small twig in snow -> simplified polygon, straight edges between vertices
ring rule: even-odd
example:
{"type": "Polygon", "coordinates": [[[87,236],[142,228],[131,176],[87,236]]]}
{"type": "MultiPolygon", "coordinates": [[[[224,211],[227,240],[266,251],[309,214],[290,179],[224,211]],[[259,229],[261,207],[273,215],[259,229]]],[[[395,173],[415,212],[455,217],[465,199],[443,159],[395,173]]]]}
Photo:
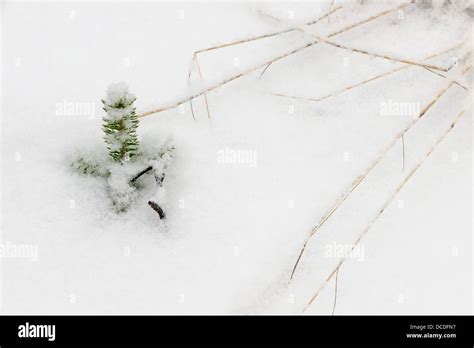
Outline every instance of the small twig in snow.
{"type": "Polygon", "coordinates": [[[143,175],[151,171],[152,169],[153,171],[153,166],[150,166],[146,168],[134,176],[130,181],[130,183],[133,183],[143,175]]]}
{"type": "Polygon", "coordinates": [[[148,204],[156,213],[158,213],[160,219],[164,219],[166,217],[164,212],[160,206],[156,203],[152,201],[149,201],[148,204]]]}

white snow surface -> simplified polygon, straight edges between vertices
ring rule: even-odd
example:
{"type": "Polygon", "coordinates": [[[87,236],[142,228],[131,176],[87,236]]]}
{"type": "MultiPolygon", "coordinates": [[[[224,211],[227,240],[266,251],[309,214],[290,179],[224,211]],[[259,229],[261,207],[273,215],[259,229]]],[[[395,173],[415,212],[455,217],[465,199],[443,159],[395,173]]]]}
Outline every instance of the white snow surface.
{"type": "MultiPolygon", "coordinates": [[[[207,93],[210,119],[202,96],[193,100],[194,120],[189,103],[140,119],[139,134],[141,146],[153,148],[172,136],[174,148],[163,187],[155,198],[166,206],[166,225],[160,223],[156,213],[140,197],[127,213],[115,214],[102,181],[75,173],[69,166],[76,153],[89,153],[94,160],[108,158],[101,129],[103,113],[100,99],[111,82],[126,81],[136,98],[137,114],[174,101],[313,41],[307,34],[296,31],[197,55],[203,79],[201,83],[196,66],[188,83],[188,71],[194,51],[219,44],[281,30],[316,18],[329,9],[331,1],[305,2],[218,2],[2,3],[2,211],[1,244],[37,246],[37,259],[1,257],[1,314],[168,314],[303,313],[332,314],[335,286],[334,277],[308,308],[308,302],[342,258],[327,255],[328,245],[352,245],[410,170],[415,167],[467,104],[465,115],[410,179],[361,240],[362,258],[349,257],[338,273],[337,314],[472,314],[472,130],[472,110],[467,103],[468,91],[454,84],[395,145],[310,242],[291,283],[287,280],[307,235],[351,184],[413,119],[413,115],[381,114],[381,105],[411,105],[422,110],[450,81],[422,67],[412,66],[319,102],[277,96],[273,93],[316,99],[404,65],[319,43],[270,65],[261,77],[263,68],[207,93]],[[280,18],[283,22],[272,20],[263,13],[280,18]],[[402,145],[405,150],[405,163],[402,167],[402,145]]],[[[337,42],[375,52],[419,61],[465,40],[472,49],[472,8],[462,2],[455,4],[418,2],[334,37],[337,42]]],[[[395,1],[334,1],[345,7],[310,28],[322,36],[402,3],[395,1]]],[[[467,49],[462,47],[428,61],[449,68],[467,49]]],[[[456,66],[456,77],[469,59],[456,66]]]]}

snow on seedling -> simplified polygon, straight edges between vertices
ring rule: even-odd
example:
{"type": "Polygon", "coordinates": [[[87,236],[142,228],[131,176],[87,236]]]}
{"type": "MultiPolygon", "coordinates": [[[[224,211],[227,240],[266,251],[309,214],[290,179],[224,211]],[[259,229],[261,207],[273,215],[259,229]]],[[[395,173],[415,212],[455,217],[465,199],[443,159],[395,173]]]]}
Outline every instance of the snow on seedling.
{"type": "Polygon", "coordinates": [[[136,132],[139,123],[135,111],[133,104],[137,98],[128,91],[128,85],[123,81],[109,86],[106,92],[106,97],[101,101],[104,105],[104,110],[108,114],[103,118],[104,122],[103,128],[105,135],[104,139],[110,152],[110,156],[116,161],[126,161],[137,154],[139,144],[136,132]]]}
{"type": "Polygon", "coordinates": [[[110,84],[106,92],[106,96],[102,101],[106,115],[103,120],[104,141],[109,152],[107,157],[98,149],[89,152],[81,151],[72,162],[72,167],[80,173],[101,178],[104,182],[113,210],[118,213],[125,212],[138,200],[148,194],[149,198],[148,205],[163,219],[165,215],[163,208],[166,202],[164,193],[163,182],[174,148],[169,139],[161,146],[143,144],[140,151],[137,130],[139,124],[134,105],[136,97],[129,92],[128,85],[124,82],[110,84]],[[142,178],[146,174],[154,174],[154,185],[146,184],[142,178]]]}

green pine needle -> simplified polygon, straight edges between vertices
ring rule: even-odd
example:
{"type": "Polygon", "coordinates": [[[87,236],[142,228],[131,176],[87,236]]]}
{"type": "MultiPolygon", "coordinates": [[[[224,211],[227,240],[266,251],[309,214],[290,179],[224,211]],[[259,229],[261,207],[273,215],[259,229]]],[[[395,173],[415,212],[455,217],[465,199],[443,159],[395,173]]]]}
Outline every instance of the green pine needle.
{"type": "Polygon", "coordinates": [[[102,100],[107,116],[103,118],[104,123],[102,128],[105,134],[104,139],[110,154],[114,161],[122,162],[130,159],[138,154],[139,143],[137,134],[137,130],[139,123],[134,107],[130,108],[137,98],[128,99],[126,95],[110,106],[105,100],[102,100]],[[129,112],[120,116],[121,110],[129,108],[129,112]],[[120,118],[116,118],[118,114],[120,118]]]}

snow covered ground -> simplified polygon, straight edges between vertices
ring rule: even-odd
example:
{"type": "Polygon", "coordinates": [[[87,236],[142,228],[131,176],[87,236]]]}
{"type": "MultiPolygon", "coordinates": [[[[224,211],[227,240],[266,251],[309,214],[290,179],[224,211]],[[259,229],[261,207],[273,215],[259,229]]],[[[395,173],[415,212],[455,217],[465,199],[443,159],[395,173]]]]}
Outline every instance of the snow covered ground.
{"type": "Polygon", "coordinates": [[[472,111],[468,101],[471,72],[460,73],[472,61],[465,55],[472,47],[472,21],[474,10],[467,2],[422,1],[399,8],[401,1],[340,1],[287,2],[218,2],[2,3],[2,86],[1,313],[63,314],[98,313],[115,314],[212,313],[407,314],[472,314],[472,111]],[[138,132],[143,145],[155,145],[172,136],[176,151],[164,183],[167,193],[167,229],[162,226],[144,198],[123,214],[113,213],[102,181],[75,173],[69,165],[77,150],[105,155],[101,126],[103,113],[100,102],[109,83],[124,80],[137,97],[138,114],[160,106],[257,66],[264,66],[207,94],[209,116],[202,96],[193,100],[193,115],[189,103],[141,119],[138,132]],[[406,68],[321,101],[312,101],[407,64],[318,43],[273,63],[264,72],[265,62],[316,40],[300,30],[198,54],[203,83],[195,64],[189,84],[188,73],[193,52],[211,46],[296,27],[324,37],[390,9],[395,10],[332,38],[336,43],[410,62],[406,68]],[[313,228],[377,159],[381,158],[309,241],[291,282],[290,275],[302,246],[313,228]],[[451,70],[446,72],[413,64],[465,41],[464,45],[424,62],[451,70]],[[426,156],[464,108],[462,118],[424,161],[426,156]],[[309,28],[303,25],[340,5],[341,9],[309,28]],[[394,192],[422,160],[422,164],[394,196],[394,192]],[[13,255],[20,247],[26,252],[21,258],[13,255]],[[340,268],[336,276],[325,282],[343,260],[340,268]]]}

